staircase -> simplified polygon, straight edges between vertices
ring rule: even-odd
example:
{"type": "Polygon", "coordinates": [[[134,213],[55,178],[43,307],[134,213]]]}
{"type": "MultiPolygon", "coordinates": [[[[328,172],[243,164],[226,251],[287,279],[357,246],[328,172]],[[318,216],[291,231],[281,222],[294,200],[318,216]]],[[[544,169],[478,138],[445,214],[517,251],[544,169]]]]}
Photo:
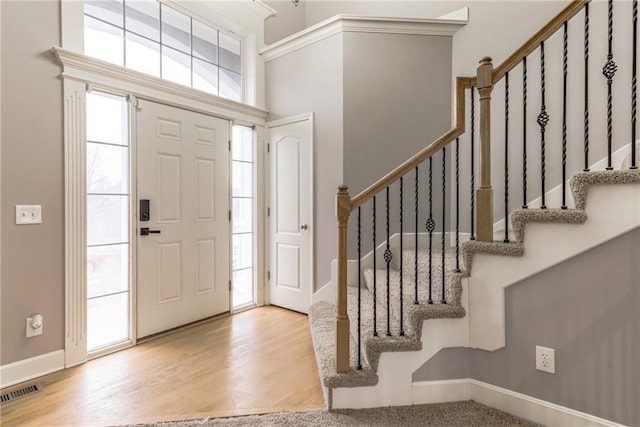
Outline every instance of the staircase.
{"type": "MultiPolygon", "coordinates": [[[[636,106],[635,74],[629,120],[620,120],[621,126],[613,126],[611,90],[611,46],[603,72],[609,89],[606,112],[598,110],[599,119],[606,116],[608,157],[595,164],[589,161],[589,109],[595,109],[585,94],[584,132],[573,136],[567,130],[567,23],[577,17],[585,20],[585,59],[588,54],[589,1],[574,1],[495,70],[488,58],[482,60],[476,77],[458,77],[456,87],[456,117],[453,129],[357,196],[350,198],[346,186],[339,189],[337,199],[338,231],[338,270],[335,282],[336,303],[329,299],[313,304],[309,312],[312,336],[328,409],[421,404],[413,388],[412,374],[441,349],[449,347],[470,347],[492,351],[505,347],[504,294],[506,287],[640,226],[640,175],[635,144],[629,144],[613,153],[612,135],[631,131],[631,140],[635,142],[636,106]],[[535,50],[540,52],[541,86],[529,90],[542,91],[541,111],[530,112],[539,126],[540,140],[530,142],[532,149],[541,150],[539,170],[528,173],[543,184],[534,201],[527,197],[527,130],[524,134],[523,160],[515,164],[509,161],[509,74],[521,66],[526,120],[527,60],[535,50]],[[563,124],[561,138],[545,136],[548,117],[545,102],[545,65],[544,46],[554,34],[564,32],[564,101],[561,107],[563,124]],[[493,214],[491,171],[486,169],[491,160],[490,127],[497,127],[489,114],[490,93],[501,79],[504,84],[505,118],[497,122],[504,127],[504,217],[493,214]],[[461,174],[459,141],[467,142],[480,160],[477,192],[473,190],[469,206],[461,202],[460,176],[471,176],[471,188],[476,189],[474,153],[470,170],[461,174]],[[561,177],[556,188],[546,189],[545,143],[562,149],[561,177]],[[513,209],[514,202],[510,197],[510,170],[521,168],[523,173],[523,208],[513,209]],[[585,153],[583,171],[567,170],[568,143],[572,141],[585,153]],[[452,202],[449,213],[445,202],[436,207],[432,199],[437,190],[432,181],[434,173],[439,173],[441,163],[442,199],[452,202]],[[412,214],[405,213],[407,185],[415,178],[415,227],[412,214]],[[372,230],[363,232],[361,217],[365,204],[372,204],[372,230]],[[419,185],[428,175],[428,208],[419,206],[419,185]],[[347,263],[347,239],[357,240],[357,258],[347,263]],[[461,233],[460,214],[471,211],[470,232],[461,233]],[[480,126],[476,131],[474,93],[480,93],[480,126]],[[372,234],[371,252],[364,253],[362,249],[363,234],[372,234]],[[386,215],[376,214],[376,198],[386,201],[386,215]],[[349,216],[357,213],[356,230],[347,231],[349,216]],[[399,196],[395,211],[389,208],[391,196],[399,196]],[[422,212],[428,219],[421,231],[419,217],[422,212]],[[611,221],[611,207],[615,205],[615,221],[611,221]],[[557,199],[558,208],[546,206],[557,199]],[[357,269],[349,275],[347,264],[357,269]],[[347,287],[347,276],[356,278],[347,287]],[[479,133],[480,145],[473,146],[479,133]]],[[[429,398],[430,402],[452,400],[453,396],[440,389],[429,398]]],[[[611,39],[612,2],[608,2],[611,39]]],[[[585,82],[591,82],[585,66],[585,82]]],[[[635,72],[636,56],[631,60],[635,72]]],[[[633,1],[634,16],[638,5],[633,1]]],[[[634,41],[637,36],[634,19],[634,41]]]]}

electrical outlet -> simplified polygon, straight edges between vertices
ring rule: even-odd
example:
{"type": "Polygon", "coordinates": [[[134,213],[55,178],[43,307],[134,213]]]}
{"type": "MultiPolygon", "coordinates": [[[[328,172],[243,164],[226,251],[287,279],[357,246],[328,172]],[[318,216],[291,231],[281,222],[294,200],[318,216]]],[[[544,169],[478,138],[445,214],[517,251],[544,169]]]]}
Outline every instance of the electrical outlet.
{"type": "Polygon", "coordinates": [[[42,315],[38,314],[33,316],[26,319],[26,338],[42,335],[43,331],[43,319],[42,315]]]}
{"type": "Polygon", "coordinates": [[[550,373],[555,374],[555,350],[553,349],[540,346],[536,346],[536,369],[542,371],[550,373]]]}

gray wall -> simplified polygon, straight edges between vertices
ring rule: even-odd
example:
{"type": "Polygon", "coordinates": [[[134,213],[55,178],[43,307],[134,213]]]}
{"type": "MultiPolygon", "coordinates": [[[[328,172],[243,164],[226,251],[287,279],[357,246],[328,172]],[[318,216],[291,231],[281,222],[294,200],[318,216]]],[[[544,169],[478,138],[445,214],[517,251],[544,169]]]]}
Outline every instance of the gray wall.
{"type": "Polygon", "coordinates": [[[336,241],[335,196],[338,186],[343,183],[343,164],[342,160],[343,144],[343,71],[342,62],[343,42],[342,35],[337,35],[266,63],[266,90],[267,108],[270,112],[269,121],[311,112],[315,113],[314,146],[314,158],[315,162],[314,179],[315,267],[315,288],[330,282],[330,264],[336,253],[336,241]]]}
{"type": "Polygon", "coordinates": [[[306,10],[307,2],[303,0],[296,6],[289,0],[267,0],[266,4],[277,10],[277,14],[265,20],[264,34],[265,38],[265,44],[271,44],[299,31],[306,28],[306,10]]]}
{"type": "Polygon", "coordinates": [[[344,178],[354,196],[450,129],[451,105],[451,58],[452,38],[444,36],[430,36],[348,32],[344,37],[344,178]]]}
{"type": "Polygon", "coordinates": [[[49,49],[60,44],[60,14],[59,1],[1,1],[1,89],[2,97],[1,198],[2,220],[1,316],[2,330],[0,363],[3,365],[49,352],[63,349],[64,323],[64,234],[62,84],[58,76],[61,70],[49,49]],[[15,226],[15,204],[42,204],[43,221],[41,225],[15,226]],[[25,339],[25,318],[34,313],[42,313],[44,320],[43,336],[25,339]]]}
{"type": "Polygon", "coordinates": [[[638,366],[640,357],[640,230],[637,229],[508,288],[506,292],[506,348],[493,352],[457,348],[443,350],[414,373],[414,381],[472,378],[626,425],[640,425],[640,370],[638,366]],[[552,375],[535,370],[535,345],[555,348],[556,374],[552,375]]]}
{"type": "MultiPolygon", "coordinates": [[[[348,32],[344,35],[344,181],[353,197],[450,129],[451,115],[451,100],[450,91],[452,38],[445,36],[430,36],[348,32]]],[[[403,183],[405,224],[403,228],[404,232],[414,231],[414,173],[410,172],[403,183]]],[[[433,206],[438,215],[436,222],[438,231],[443,228],[439,214],[442,206],[441,177],[441,156],[436,154],[433,173],[433,206]]],[[[427,215],[427,167],[422,166],[419,175],[420,201],[419,231],[424,232],[427,215]]],[[[399,184],[391,187],[390,201],[391,235],[399,231],[399,184]]],[[[385,241],[385,195],[383,191],[377,199],[377,243],[385,241]]],[[[363,206],[362,223],[363,237],[371,233],[371,201],[363,206]]],[[[349,248],[351,258],[357,258],[355,214],[350,225],[349,248]]],[[[367,236],[362,243],[364,254],[371,249],[371,241],[367,236]]]]}

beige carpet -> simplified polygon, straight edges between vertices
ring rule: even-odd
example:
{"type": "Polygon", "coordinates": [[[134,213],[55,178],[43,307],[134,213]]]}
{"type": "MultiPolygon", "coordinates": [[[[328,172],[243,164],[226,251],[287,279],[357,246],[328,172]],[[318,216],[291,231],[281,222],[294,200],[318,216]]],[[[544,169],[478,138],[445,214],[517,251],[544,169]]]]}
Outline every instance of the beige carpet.
{"type": "Polygon", "coordinates": [[[398,407],[351,410],[338,410],[331,412],[323,410],[313,410],[241,417],[208,419],[150,424],[141,424],[136,426],[178,426],[182,427],[189,426],[207,427],[212,426],[225,426],[229,427],[244,426],[252,427],[259,426],[323,427],[344,426],[382,427],[455,426],[476,426],[480,427],[507,426],[535,426],[539,425],[471,401],[458,402],[398,407]]]}

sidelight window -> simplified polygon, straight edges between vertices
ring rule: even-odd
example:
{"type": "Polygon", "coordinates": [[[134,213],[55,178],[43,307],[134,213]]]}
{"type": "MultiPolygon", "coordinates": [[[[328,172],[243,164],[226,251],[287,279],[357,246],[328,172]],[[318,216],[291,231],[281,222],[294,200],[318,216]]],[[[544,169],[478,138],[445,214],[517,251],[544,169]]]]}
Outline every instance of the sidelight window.
{"type": "Polygon", "coordinates": [[[255,224],[254,217],[255,203],[254,168],[255,164],[254,153],[254,131],[250,127],[234,125],[233,129],[232,146],[232,210],[233,214],[232,229],[232,259],[233,307],[237,308],[254,303],[254,269],[255,224]]]}
{"type": "Polygon", "coordinates": [[[92,352],[128,340],[130,328],[129,316],[129,269],[130,234],[129,229],[129,166],[130,152],[129,147],[128,110],[126,98],[91,91],[87,96],[87,243],[87,351],[92,352]]]}

